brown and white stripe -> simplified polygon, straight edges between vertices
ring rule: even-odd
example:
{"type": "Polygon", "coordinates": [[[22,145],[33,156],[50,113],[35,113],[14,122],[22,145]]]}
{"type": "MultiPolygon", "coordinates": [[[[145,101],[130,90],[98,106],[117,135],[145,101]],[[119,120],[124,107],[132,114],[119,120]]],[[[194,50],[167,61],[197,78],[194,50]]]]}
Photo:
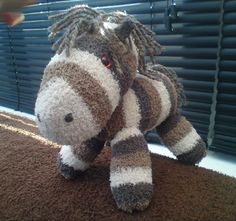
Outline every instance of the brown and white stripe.
{"type": "Polygon", "coordinates": [[[90,164],[90,163],[80,159],[76,158],[73,152],[73,147],[69,145],[63,145],[60,151],[60,157],[63,164],[73,168],[75,170],[80,171],[84,171],[89,168],[90,164]]]}
{"type": "Polygon", "coordinates": [[[114,134],[123,128],[120,127],[122,121],[124,128],[133,127],[139,128],[143,132],[154,128],[162,122],[172,113],[176,111],[177,99],[175,88],[170,80],[164,75],[158,72],[155,78],[151,76],[149,77],[142,75],[138,74],[132,85],[132,86],[124,96],[123,101],[120,105],[122,106],[122,112],[118,113],[117,111],[112,117],[113,121],[109,121],[108,124],[107,129],[110,130],[112,129],[113,133],[108,130],[108,134],[114,134]],[[119,125],[119,128],[116,126],[119,125]]]}
{"type": "Polygon", "coordinates": [[[145,131],[151,129],[160,124],[174,111],[176,110],[176,93],[175,89],[170,80],[165,76],[158,72],[156,79],[142,75],[138,74],[132,86],[133,91],[134,90],[138,100],[141,114],[140,125],[140,130],[145,131]]]}
{"type": "Polygon", "coordinates": [[[124,128],[125,122],[125,118],[123,110],[123,106],[122,105],[118,105],[118,106],[113,113],[105,128],[104,129],[103,133],[105,133],[105,138],[107,135],[107,139],[112,139],[115,135],[116,134],[124,128]]]}
{"type": "Polygon", "coordinates": [[[61,161],[63,164],[73,168],[74,170],[83,171],[87,169],[94,160],[95,158],[101,151],[104,146],[105,141],[101,141],[95,138],[93,138],[77,146],[63,145],[61,149],[59,154],[61,161]]]}
{"type": "Polygon", "coordinates": [[[171,151],[177,156],[182,154],[185,153],[189,152],[200,142],[201,138],[194,128],[192,127],[190,132],[188,133],[183,137],[177,143],[170,147],[171,151]]]}
{"type": "Polygon", "coordinates": [[[156,122],[156,125],[158,125],[162,122],[168,117],[171,112],[175,111],[176,107],[177,97],[175,89],[171,81],[165,75],[160,72],[156,72],[155,75],[156,76],[146,74],[146,76],[138,74],[137,77],[138,78],[142,78],[149,82],[155,88],[155,92],[156,96],[160,97],[160,103],[161,109],[160,114],[156,122]]]}
{"type": "Polygon", "coordinates": [[[111,142],[112,150],[112,156],[110,168],[110,184],[113,195],[116,201],[118,207],[126,211],[131,212],[135,209],[139,209],[142,210],[146,208],[150,202],[153,190],[152,182],[152,178],[151,163],[150,154],[148,150],[147,144],[140,130],[134,127],[132,128],[125,128],[120,131],[111,142]]]}
{"type": "Polygon", "coordinates": [[[150,157],[146,142],[141,132],[136,128],[125,128],[119,132],[115,138],[111,142],[112,149],[111,172],[111,179],[110,177],[112,187],[117,187],[122,184],[122,185],[130,183],[135,184],[142,182],[150,183],[152,182],[151,169],[151,164],[150,157]]]}
{"type": "MultiPolygon", "coordinates": [[[[45,82],[50,82],[50,78],[52,79],[61,78],[61,73],[64,73],[63,78],[67,83],[74,91],[77,95],[81,97],[88,107],[98,125],[102,128],[105,126],[104,123],[111,114],[113,108],[111,104],[110,100],[104,88],[92,77],[88,73],[88,72],[82,69],[77,65],[73,63],[59,62],[48,66],[45,71],[47,79],[45,79],[45,82]],[[88,91],[88,85],[91,89],[91,91],[88,91]]],[[[47,86],[47,84],[44,85],[47,86]]]]}
{"type": "Polygon", "coordinates": [[[134,90],[138,100],[141,114],[140,125],[140,127],[141,131],[145,131],[152,128],[156,125],[156,119],[160,116],[161,110],[161,99],[154,86],[147,79],[141,78],[136,78],[132,86],[133,91],[134,90]]]}
{"type": "Polygon", "coordinates": [[[94,136],[99,133],[100,129],[100,125],[96,123],[96,121],[86,102],[84,102],[83,98],[76,93],[66,81],[61,78],[52,78],[48,83],[48,87],[41,91],[37,99],[36,104],[35,112],[41,114],[41,119],[43,119],[39,126],[39,130],[43,135],[51,140],[64,144],[68,144],[75,143],[74,138],[76,141],[76,143],[79,143],[77,136],[76,131],[80,130],[80,141],[82,142],[90,138],[91,134],[94,136]],[[59,96],[65,97],[67,104],[73,104],[73,108],[69,111],[73,111],[74,117],[78,118],[79,124],[75,120],[65,127],[59,127],[54,121],[58,122],[62,121],[62,126],[64,121],[63,117],[60,112],[67,114],[68,112],[68,108],[66,104],[59,107],[60,111],[53,111],[54,104],[61,98],[59,96]],[[72,131],[74,136],[68,136],[66,135],[72,131]],[[58,93],[59,87],[61,91],[60,95],[58,93]],[[66,137],[62,142],[61,137],[66,137]],[[86,133],[81,133],[81,131],[86,131],[86,133]]]}
{"type": "Polygon", "coordinates": [[[35,113],[40,113],[42,121],[39,125],[40,130],[42,134],[52,140],[55,140],[63,144],[73,144],[73,139],[79,136],[77,134],[71,135],[66,127],[52,128],[55,123],[49,121],[60,121],[62,113],[66,114],[70,111],[77,120],[70,124],[70,131],[75,131],[72,126],[77,123],[77,130],[81,139],[77,142],[83,142],[92,137],[97,135],[106,125],[112,114],[118,105],[120,100],[120,89],[118,80],[116,80],[110,70],[103,65],[98,57],[91,53],[77,49],[73,49],[69,57],[66,56],[65,52],[59,55],[56,54],[51,60],[45,70],[45,72],[36,103],[35,113]],[[60,95],[67,101],[63,104],[59,97],[58,91],[62,91],[60,95]],[[53,107],[56,108],[60,108],[60,111],[53,111],[53,107]],[[60,106],[57,107],[57,101],[61,101],[60,106]],[[78,108],[75,107],[77,103],[78,108]]]}
{"type": "MultiPolygon", "coordinates": [[[[60,55],[56,54],[51,60],[48,65],[53,65],[58,62],[73,63],[79,66],[81,70],[83,70],[95,80],[96,80],[99,85],[105,90],[106,94],[109,98],[110,103],[112,107],[112,111],[114,111],[118,104],[120,99],[120,92],[119,83],[118,83],[110,72],[110,70],[105,67],[101,62],[99,58],[92,53],[91,53],[77,49],[73,48],[75,49],[71,49],[70,57],[69,55],[67,58],[65,51],[61,54],[60,55]]],[[[87,90],[90,89],[92,90],[94,88],[87,88],[87,90]]],[[[66,73],[63,73],[63,77],[64,75],[66,73]]]]}
{"type": "Polygon", "coordinates": [[[76,158],[83,161],[88,163],[92,163],[98,154],[100,153],[104,146],[105,142],[105,141],[100,140],[96,138],[91,138],[93,139],[88,140],[80,145],[74,145],[73,148],[73,152],[76,158]]]}
{"type": "MultiPolygon", "coordinates": [[[[140,104],[135,92],[133,89],[129,89],[127,93],[124,95],[123,100],[123,107],[124,119],[125,119],[124,123],[124,128],[130,128],[132,127],[139,128],[139,125],[142,117],[140,109],[140,104]]],[[[115,125],[115,122],[114,123],[115,125]]]]}
{"type": "Polygon", "coordinates": [[[159,134],[163,143],[168,147],[175,156],[177,156],[190,152],[194,149],[200,144],[198,143],[205,144],[204,143],[199,135],[188,120],[184,117],[177,113],[177,114],[171,116],[156,129],[159,134]]]}

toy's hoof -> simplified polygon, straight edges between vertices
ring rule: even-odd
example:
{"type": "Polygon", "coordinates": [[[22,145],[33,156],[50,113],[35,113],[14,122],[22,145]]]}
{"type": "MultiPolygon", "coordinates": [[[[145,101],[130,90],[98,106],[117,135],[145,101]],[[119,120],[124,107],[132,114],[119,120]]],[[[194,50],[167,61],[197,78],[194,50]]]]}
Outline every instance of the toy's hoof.
{"type": "Polygon", "coordinates": [[[178,160],[183,163],[187,164],[192,165],[198,164],[206,155],[206,146],[205,144],[201,139],[198,144],[192,150],[188,152],[177,156],[178,160]]]}
{"type": "Polygon", "coordinates": [[[118,187],[112,187],[112,192],[115,200],[118,207],[119,208],[126,212],[132,213],[135,209],[136,210],[142,211],[147,208],[150,202],[152,195],[153,191],[153,187],[152,184],[142,183],[134,185],[132,184],[128,184],[122,185],[118,187]]]}
{"type": "Polygon", "coordinates": [[[63,163],[61,158],[59,154],[58,156],[57,163],[57,167],[60,173],[64,178],[69,179],[74,179],[78,177],[81,173],[81,171],[75,170],[73,167],[69,166],[68,165],[63,163]]]}

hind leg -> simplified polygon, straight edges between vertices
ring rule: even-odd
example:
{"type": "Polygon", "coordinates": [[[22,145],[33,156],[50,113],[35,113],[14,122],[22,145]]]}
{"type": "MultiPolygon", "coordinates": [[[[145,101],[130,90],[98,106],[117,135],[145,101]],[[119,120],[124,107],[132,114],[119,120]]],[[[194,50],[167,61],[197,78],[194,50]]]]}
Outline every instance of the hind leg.
{"type": "Polygon", "coordinates": [[[134,210],[144,210],[148,206],[151,199],[153,189],[152,182],[152,178],[151,163],[150,154],[148,149],[147,144],[142,133],[136,128],[124,128],[119,132],[111,142],[112,150],[112,156],[110,168],[110,183],[112,192],[117,205],[121,209],[127,212],[131,212],[134,210]]]}
{"type": "Polygon", "coordinates": [[[169,148],[170,150],[178,159],[180,161],[187,164],[196,164],[200,162],[202,158],[206,155],[206,147],[205,143],[198,134],[189,121],[178,113],[169,117],[159,126],[156,128],[159,135],[163,144],[169,148]]]}
{"type": "Polygon", "coordinates": [[[89,167],[96,157],[101,151],[103,147],[105,142],[99,140],[95,138],[93,138],[78,146],[63,145],[58,155],[57,166],[61,175],[62,175],[67,179],[72,179],[77,177],[82,172],[89,168],[89,167]]]}

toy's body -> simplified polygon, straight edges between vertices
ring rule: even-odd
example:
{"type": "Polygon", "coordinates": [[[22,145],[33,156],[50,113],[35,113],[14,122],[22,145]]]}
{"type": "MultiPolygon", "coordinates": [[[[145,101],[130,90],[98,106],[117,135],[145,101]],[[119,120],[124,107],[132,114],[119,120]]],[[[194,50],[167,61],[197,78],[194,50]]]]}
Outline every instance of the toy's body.
{"type": "MultiPolygon", "coordinates": [[[[147,145],[143,133],[151,129],[156,128],[164,144],[176,155],[178,159],[186,163],[194,164],[200,161],[205,153],[205,144],[197,133],[186,119],[178,114],[177,109],[182,100],[182,90],[172,71],[160,65],[151,65],[147,67],[143,62],[144,54],[140,46],[143,40],[153,51],[159,47],[152,39],[151,33],[135,20],[125,20],[118,25],[107,21],[107,14],[103,14],[84,6],[79,6],[71,9],[70,14],[62,21],[51,27],[52,33],[56,33],[69,23],[69,16],[80,15],[86,20],[85,31],[81,32],[72,26],[70,30],[74,35],[67,34],[55,44],[58,53],[52,59],[46,68],[36,104],[35,112],[37,116],[39,128],[42,134],[50,139],[63,145],[58,158],[58,167],[62,175],[68,179],[76,177],[81,172],[87,169],[104,146],[105,142],[109,141],[112,149],[111,170],[110,182],[113,195],[119,208],[131,212],[136,209],[143,210],[148,206],[152,195],[152,182],[151,161],[147,145]],[[72,47],[68,44],[73,41],[72,47]]],[[[125,17],[123,14],[115,14],[114,17],[118,20],[125,17]]],[[[85,21],[76,21],[83,27],[85,21]]],[[[79,16],[74,19],[74,24],[79,16]]]]}

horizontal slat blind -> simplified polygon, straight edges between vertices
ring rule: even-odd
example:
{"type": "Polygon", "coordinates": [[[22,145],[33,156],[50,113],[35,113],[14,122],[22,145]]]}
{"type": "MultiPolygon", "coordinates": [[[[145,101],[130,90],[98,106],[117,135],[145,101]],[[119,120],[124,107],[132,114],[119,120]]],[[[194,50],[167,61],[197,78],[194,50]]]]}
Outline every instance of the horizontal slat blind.
{"type": "Polygon", "coordinates": [[[18,105],[17,79],[15,73],[14,64],[14,60],[12,56],[12,52],[11,41],[9,37],[9,31],[8,27],[2,24],[0,24],[0,54],[1,52],[0,62],[0,104],[6,106],[16,109],[17,109],[18,105]]]}
{"type": "Polygon", "coordinates": [[[224,1],[224,8],[223,25],[221,47],[220,56],[219,73],[218,92],[216,109],[215,128],[214,137],[212,145],[214,149],[223,151],[227,153],[232,153],[236,154],[236,12],[236,1],[232,0],[224,1]]]}
{"type": "Polygon", "coordinates": [[[31,113],[33,113],[35,101],[43,72],[44,69],[50,58],[53,54],[50,48],[52,43],[48,39],[47,35],[48,35],[47,29],[49,25],[48,18],[48,8],[46,0],[41,0],[39,4],[24,9],[23,12],[25,16],[25,21],[21,24],[13,28],[9,29],[11,41],[12,41],[12,56],[14,57],[16,72],[18,80],[19,90],[19,110],[31,113]]]}

